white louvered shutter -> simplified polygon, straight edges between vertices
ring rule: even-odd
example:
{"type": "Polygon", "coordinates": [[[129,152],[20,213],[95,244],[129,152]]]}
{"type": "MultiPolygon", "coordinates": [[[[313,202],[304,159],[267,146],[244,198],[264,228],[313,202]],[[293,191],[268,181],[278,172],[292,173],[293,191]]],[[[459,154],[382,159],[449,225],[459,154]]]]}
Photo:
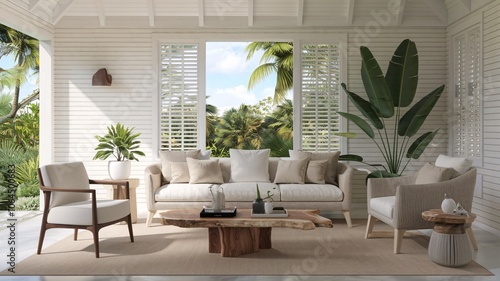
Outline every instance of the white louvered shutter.
{"type": "Polygon", "coordinates": [[[453,98],[453,156],[465,157],[474,160],[476,165],[482,162],[482,105],[481,60],[481,36],[479,27],[475,27],[455,36],[453,40],[454,75],[455,91],[453,98]]]}
{"type": "Polygon", "coordinates": [[[302,100],[301,119],[302,141],[302,149],[306,151],[329,151],[340,150],[339,143],[339,138],[332,134],[339,131],[339,117],[338,113],[340,102],[340,58],[338,45],[332,44],[316,44],[304,43],[301,47],[301,86],[302,100]]]}
{"type": "Polygon", "coordinates": [[[160,85],[160,150],[176,150],[197,149],[198,112],[198,92],[199,88],[198,53],[198,44],[161,44],[160,48],[161,52],[160,85]]]}

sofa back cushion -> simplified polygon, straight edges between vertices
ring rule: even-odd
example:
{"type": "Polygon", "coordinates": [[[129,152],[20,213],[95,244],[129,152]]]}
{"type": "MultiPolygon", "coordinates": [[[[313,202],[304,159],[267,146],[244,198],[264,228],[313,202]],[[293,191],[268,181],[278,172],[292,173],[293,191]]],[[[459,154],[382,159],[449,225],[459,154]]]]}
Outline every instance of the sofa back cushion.
{"type": "Polygon", "coordinates": [[[270,149],[254,150],[250,150],[230,149],[231,169],[231,173],[230,182],[269,182],[269,159],[270,149]]]}
{"type": "Polygon", "coordinates": [[[171,162],[186,162],[186,157],[194,158],[195,159],[199,159],[201,154],[201,150],[178,151],[166,151],[160,150],[159,153],[161,161],[162,167],[162,174],[164,183],[168,183],[172,181],[171,168],[171,162]]]}
{"type": "Polygon", "coordinates": [[[310,161],[321,160],[327,160],[327,165],[325,173],[325,182],[331,184],[337,185],[337,172],[338,160],[340,155],[340,151],[330,152],[309,152],[297,150],[290,150],[289,153],[291,159],[296,160],[305,158],[309,158],[310,161]]]}

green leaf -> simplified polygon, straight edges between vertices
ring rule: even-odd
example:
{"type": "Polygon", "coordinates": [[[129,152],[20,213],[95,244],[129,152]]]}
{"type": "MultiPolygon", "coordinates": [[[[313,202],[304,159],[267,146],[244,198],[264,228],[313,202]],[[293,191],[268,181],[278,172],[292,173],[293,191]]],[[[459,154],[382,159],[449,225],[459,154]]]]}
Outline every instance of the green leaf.
{"type": "Polygon", "coordinates": [[[347,90],[346,85],[345,83],[341,83],[341,85],[344,90],[351,101],[362,114],[369,120],[370,120],[374,127],[378,129],[383,129],[383,124],[373,107],[370,103],[358,95],[354,93],[347,90]]]}
{"type": "Polygon", "coordinates": [[[342,112],[338,112],[338,114],[353,122],[371,138],[373,139],[375,135],[374,136],[374,132],[372,128],[366,121],[355,115],[347,113],[342,112]]]}
{"type": "Polygon", "coordinates": [[[410,105],[415,97],[418,81],[418,74],[419,64],[417,48],[414,42],[406,38],[397,48],[389,64],[385,78],[391,93],[394,104],[397,107],[406,107],[410,105]]]}
{"type": "Polygon", "coordinates": [[[362,60],[361,74],[365,90],[369,98],[371,104],[376,110],[379,115],[384,118],[391,118],[394,114],[394,107],[390,90],[380,67],[378,63],[370,51],[367,47],[361,46],[360,49],[362,60]]]}
{"type": "Polygon", "coordinates": [[[428,132],[424,134],[415,140],[409,148],[407,153],[406,156],[407,158],[418,159],[433,139],[439,130],[438,128],[437,130],[436,130],[432,132],[428,132]]]}
{"type": "Polygon", "coordinates": [[[340,161],[352,161],[363,162],[363,158],[360,156],[352,154],[343,154],[345,155],[340,155],[339,158],[340,161]]]}
{"type": "Polygon", "coordinates": [[[435,105],[439,99],[441,94],[444,89],[444,85],[442,85],[423,98],[409,109],[400,119],[398,129],[398,135],[403,136],[411,137],[416,134],[435,105]]]}

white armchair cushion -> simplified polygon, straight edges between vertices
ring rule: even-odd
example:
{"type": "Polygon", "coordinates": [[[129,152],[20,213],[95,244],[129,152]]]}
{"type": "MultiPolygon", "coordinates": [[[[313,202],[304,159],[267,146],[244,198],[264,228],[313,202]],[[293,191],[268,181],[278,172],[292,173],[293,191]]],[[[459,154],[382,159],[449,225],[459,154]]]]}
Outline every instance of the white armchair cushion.
{"type": "MultiPolygon", "coordinates": [[[[46,222],[51,223],[73,225],[92,225],[92,200],[87,200],[85,201],[71,203],[51,208],[46,222]]],[[[97,219],[99,224],[110,222],[124,217],[130,214],[130,205],[129,200],[97,200],[97,219]]]]}
{"type": "Polygon", "coordinates": [[[388,196],[384,197],[378,197],[370,199],[370,209],[375,212],[388,218],[392,219],[393,217],[395,200],[395,196],[388,196]]]}
{"type": "Polygon", "coordinates": [[[468,171],[472,167],[473,161],[469,159],[461,157],[452,157],[444,155],[439,155],[437,159],[436,160],[435,165],[439,167],[452,168],[455,170],[455,174],[452,176],[454,177],[458,176],[468,171]]]}
{"type": "Polygon", "coordinates": [[[279,160],[279,161],[275,178],[274,183],[297,183],[304,184],[305,180],[305,175],[308,162],[308,158],[304,158],[299,160],[279,160]]]}
{"type": "Polygon", "coordinates": [[[431,163],[426,163],[419,171],[416,179],[414,184],[423,184],[443,182],[452,178],[456,171],[452,168],[438,167],[431,163]]]}
{"type": "Polygon", "coordinates": [[[230,182],[270,182],[269,169],[269,161],[270,149],[256,150],[248,150],[230,149],[231,169],[231,178],[230,182]]]}

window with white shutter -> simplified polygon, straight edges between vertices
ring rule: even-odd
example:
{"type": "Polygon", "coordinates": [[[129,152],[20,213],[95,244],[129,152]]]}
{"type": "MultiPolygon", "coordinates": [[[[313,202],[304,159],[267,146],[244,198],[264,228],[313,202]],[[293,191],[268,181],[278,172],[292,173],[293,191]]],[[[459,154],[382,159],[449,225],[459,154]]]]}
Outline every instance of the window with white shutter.
{"type": "Polygon", "coordinates": [[[198,132],[198,97],[199,83],[198,60],[198,44],[160,44],[160,103],[159,107],[160,119],[160,150],[184,150],[197,148],[198,132]]]}
{"type": "Polygon", "coordinates": [[[339,125],[340,119],[338,114],[340,103],[340,83],[341,61],[338,44],[331,44],[303,43],[301,47],[301,93],[302,97],[301,120],[301,127],[302,149],[308,151],[329,151],[340,150],[339,138],[333,134],[339,131],[339,125]]]}
{"type": "Polygon", "coordinates": [[[453,41],[453,61],[454,65],[453,74],[453,80],[455,85],[453,99],[453,136],[452,134],[453,156],[464,157],[474,160],[476,166],[482,162],[482,94],[481,71],[481,32],[480,27],[474,27],[454,36],[453,41]]]}

